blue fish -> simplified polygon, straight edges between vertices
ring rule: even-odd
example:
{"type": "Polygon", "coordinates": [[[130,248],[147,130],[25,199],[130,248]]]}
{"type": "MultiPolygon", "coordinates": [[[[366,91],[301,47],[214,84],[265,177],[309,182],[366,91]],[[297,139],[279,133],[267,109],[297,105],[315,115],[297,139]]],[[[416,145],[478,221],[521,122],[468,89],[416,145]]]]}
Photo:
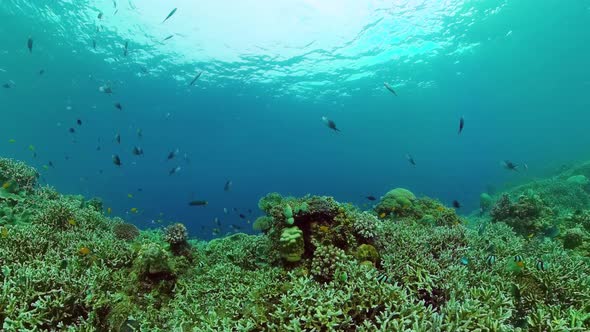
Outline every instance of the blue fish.
{"type": "Polygon", "coordinates": [[[163,23],[165,22],[174,15],[177,10],[177,8],[174,8],[162,22],[163,23]]]}

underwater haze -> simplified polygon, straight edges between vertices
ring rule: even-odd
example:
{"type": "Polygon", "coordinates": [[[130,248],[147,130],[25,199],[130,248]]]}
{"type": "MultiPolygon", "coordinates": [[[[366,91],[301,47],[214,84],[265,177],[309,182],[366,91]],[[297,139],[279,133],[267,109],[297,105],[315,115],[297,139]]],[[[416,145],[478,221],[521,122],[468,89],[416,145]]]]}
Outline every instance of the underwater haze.
{"type": "Polygon", "coordinates": [[[257,201],[269,192],[300,196],[307,194],[326,195],[370,209],[374,203],[365,197],[384,195],[390,188],[405,187],[420,196],[427,195],[448,204],[457,199],[462,215],[479,208],[479,193],[528,181],[589,157],[590,129],[590,0],[508,1],[377,1],[330,0],[244,1],[136,1],[130,0],[38,1],[0,0],[0,112],[0,155],[25,161],[39,170],[42,183],[56,187],[60,192],[102,198],[105,207],[141,228],[159,227],[173,221],[184,222],[193,237],[209,238],[235,231],[253,232],[249,223],[261,214],[257,201]],[[509,160],[519,165],[519,172],[512,172],[500,163],[509,160]],[[331,120],[340,131],[332,130],[321,117],[331,120]],[[206,205],[190,206],[189,201],[207,201],[206,205]],[[122,165],[114,165],[113,155],[119,156],[122,165]],[[459,122],[464,118],[464,128],[459,134],[459,122]],[[144,154],[132,153],[137,146],[144,154]],[[385,81],[396,93],[383,86],[385,81]]]}

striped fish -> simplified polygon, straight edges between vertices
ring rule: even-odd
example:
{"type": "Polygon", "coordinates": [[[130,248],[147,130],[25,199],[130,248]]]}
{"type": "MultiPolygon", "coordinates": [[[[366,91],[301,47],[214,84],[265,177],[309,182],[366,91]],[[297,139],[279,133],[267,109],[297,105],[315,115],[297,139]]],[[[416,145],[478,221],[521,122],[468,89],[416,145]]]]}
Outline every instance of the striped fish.
{"type": "Polygon", "coordinates": [[[546,269],[546,266],[544,262],[542,260],[538,259],[537,260],[535,264],[535,266],[538,270],[543,271],[547,270],[546,269]]]}
{"type": "Polygon", "coordinates": [[[387,283],[391,281],[391,278],[384,273],[380,273],[374,278],[378,281],[377,282],[383,283],[387,283]]]}
{"type": "Polygon", "coordinates": [[[496,256],[492,254],[493,255],[489,255],[486,259],[486,264],[491,266],[492,265],[496,262],[496,256]]]}
{"type": "Polygon", "coordinates": [[[520,255],[515,255],[514,258],[514,262],[519,263],[519,262],[523,262],[524,261],[522,256],[520,255]]]}

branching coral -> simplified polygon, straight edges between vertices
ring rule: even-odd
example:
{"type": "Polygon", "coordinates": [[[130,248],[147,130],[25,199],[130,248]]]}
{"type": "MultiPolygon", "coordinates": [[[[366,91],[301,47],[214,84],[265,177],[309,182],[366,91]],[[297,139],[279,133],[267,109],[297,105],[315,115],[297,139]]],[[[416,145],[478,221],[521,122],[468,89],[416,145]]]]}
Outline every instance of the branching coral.
{"type": "Polygon", "coordinates": [[[12,192],[18,192],[22,191],[29,192],[36,186],[39,175],[35,169],[21,162],[12,159],[0,158],[0,182],[2,185],[6,184],[7,188],[12,192]]]}
{"type": "Polygon", "coordinates": [[[127,223],[118,223],[113,226],[113,232],[116,238],[126,241],[131,241],[135,239],[140,234],[139,230],[135,225],[127,223]]]}
{"type": "Polygon", "coordinates": [[[311,274],[317,279],[324,282],[331,281],[337,271],[341,270],[348,259],[344,251],[331,245],[320,246],[316,249],[311,266],[311,274]]]}

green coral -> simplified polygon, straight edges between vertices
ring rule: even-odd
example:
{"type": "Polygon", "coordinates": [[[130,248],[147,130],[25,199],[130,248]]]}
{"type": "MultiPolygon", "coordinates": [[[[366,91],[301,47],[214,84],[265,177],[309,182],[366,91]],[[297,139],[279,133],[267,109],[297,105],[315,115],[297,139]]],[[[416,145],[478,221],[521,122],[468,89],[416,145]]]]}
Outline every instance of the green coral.
{"type": "Polygon", "coordinates": [[[373,245],[367,244],[361,244],[356,251],[355,255],[358,260],[362,262],[365,261],[369,261],[373,263],[373,264],[377,264],[380,260],[379,255],[376,249],[373,245]]]}
{"type": "Polygon", "coordinates": [[[334,279],[336,273],[341,271],[348,260],[348,259],[344,251],[332,245],[328,245],[324,246],[320,246],[316,249],[311,266],[311,275],[320,281],[328,282],[334,279]]]}
{"type": "Polygon", "coordinates": [[[288,204],[286,204],[283,211],[285,220],[288,225],[293,225],[295,221],[293,217],[293,211],[290,205],[288,204]]]}
{"type": "Polygon", "coordinates": [[[300,261],[305,250],[303,238],[303,232],[298,227],[294,226],[283,229],[280,239],[280,252],[282,257],[288,262],[296,262],[300,261]]]}
{"type": "Polygon", "coordinates": [[[406,189],[402,188],[396,188],[391,190],[385,194],[375,208],[376,212],[380,215],[388,215],[393,214],[398,216],[402,216],[406,215],[408,210],[412,207],[413,203],[416,198],[413,193],[406,189]]]}
{"type": "Polygon", "coordinates": [[[490,209],[493,205],[493,198],[487,193],[481,193],[480,196],[480,207],[482,211],[489,211],[490,209]]]}

